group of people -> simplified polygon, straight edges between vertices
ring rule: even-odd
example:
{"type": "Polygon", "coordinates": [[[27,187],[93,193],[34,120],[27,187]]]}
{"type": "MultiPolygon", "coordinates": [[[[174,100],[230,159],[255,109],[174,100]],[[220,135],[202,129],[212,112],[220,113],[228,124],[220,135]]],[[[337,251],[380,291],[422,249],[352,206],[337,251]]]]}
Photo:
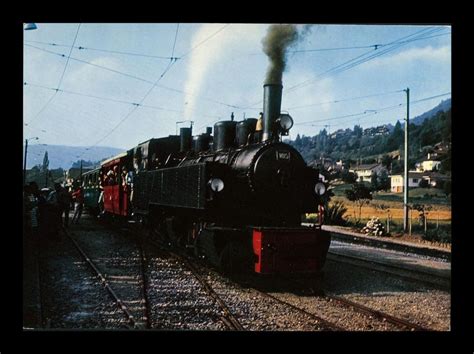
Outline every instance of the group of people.
{"type": "Polygon", "coordinates": [[[44,188],[40,190],[36,182],[31,182],[23,187],[24,227],[25,234],[29,234],[34,236],[39,235],[47,237],[56,237],[60,236],[60,231],[64,228],[68,228],[69,224],[69,216],[71,209],[71,205],[74,204],[74,213],[71,223],[78,223],[83,211],[84,197],[82,186],[79,185],[70,190],[58,183],[54,183],[54,189],[44,188]]]}
{"type": "Polygon", "coordinates": [[[105,213],[104,204],[104,186],[112,186],[116,185],[121,184],[124,192],[129,194],[129,199],[131,203],[133,199],[133,183],[134,175],[133,170],[129,171],[126,166],[122,166],[121,173],[119,173],[119,167],[120,166],[116,165],[111,168],[107,170],[101,170],[99,173],[99,190],[100,192],[98,202],[100,212],[99,217],[105,213]]]}

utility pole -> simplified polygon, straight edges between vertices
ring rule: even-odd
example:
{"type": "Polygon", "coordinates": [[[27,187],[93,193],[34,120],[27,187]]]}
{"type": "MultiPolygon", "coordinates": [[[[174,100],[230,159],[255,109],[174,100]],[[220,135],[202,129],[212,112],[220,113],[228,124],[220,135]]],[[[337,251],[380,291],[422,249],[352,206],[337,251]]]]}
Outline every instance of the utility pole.
{"type": "Polygon", "coordinates": [[[408,192],[409,184],[408,161],[409,131],[409,87],[405,90],[407,98],[407,110],[405,122],[404,147],[404,233],[408,232],[409,224],[408,219],[409,221],[409,204],[408,206],[409,190],[408,192]]]}
{"type": "Polygon", "coordinates": [[[23,183],[23,187],[26,183],[26,170],[27,156],[28,140],[29,139],[25,139],[25,148],[24,165],[24,170],[23,183]]]}
{"type": "Polygon", "coordinates": [[[82,177],[83,165],[82,160],[81,158],[80,165],[80,175],[79,182],[81,186],[82,184],[82,177]]]}
{"type": "Polygon", "coordinates": [[[26,174],[27,158],[28,140],[37,140],[40,138],[36,137],[31,138],[25,139],[25,147],[24,164],[24,168],[23,185],[27,184],[26,183],[26,174]]]}

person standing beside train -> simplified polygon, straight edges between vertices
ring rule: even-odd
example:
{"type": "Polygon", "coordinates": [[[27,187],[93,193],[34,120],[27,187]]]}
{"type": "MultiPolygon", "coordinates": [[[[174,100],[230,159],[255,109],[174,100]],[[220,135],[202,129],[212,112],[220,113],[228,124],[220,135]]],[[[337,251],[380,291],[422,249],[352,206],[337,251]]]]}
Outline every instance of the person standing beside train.
{"type": "Polygon", "coordinates": [[[62,222],[62,217],[64,214],[64,222],[63,224],[66,229],[69,225],[69,215],[71,207],[72,198],[71,195],[68,190],[64,187],[58,184],[58,186],[59,186],[57,190],[58,194],[58,203],[60,211],[60,217],[62,222]]]}
{"type": "Polygon", "coordinates": [[[99,195],[98,202],[99,212],[99,216],[103,214],[104,210],[104,190],[105,180],[106,176],[103,173],[102,168],[99,172],[98,181],[98,187],[100,192],[99,195]]]}
{"type": "Polygon", "coordinates": [[[84,201],[84,197],[83,190],[82,186],[78,186],[78,188],[72,194],[72,195],[74,202],[74,214],[71,222],[77,224],[82,214],[84,201]]]}

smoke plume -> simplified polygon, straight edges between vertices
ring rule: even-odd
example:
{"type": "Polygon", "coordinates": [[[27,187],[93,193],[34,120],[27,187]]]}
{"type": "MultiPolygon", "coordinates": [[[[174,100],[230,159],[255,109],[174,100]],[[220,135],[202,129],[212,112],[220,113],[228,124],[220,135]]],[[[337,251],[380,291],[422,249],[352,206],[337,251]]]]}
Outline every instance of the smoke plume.
{"type": "Polygon", "coordinates": [[[276,25],[270,25],[267,31],[267,35],[262,39],[263,50],[270,60],[270,64],[267,70],[265,84],[282,84],[282,75],[286,66],[286,60],[287,50],[294,45],[301,39],[308,34],[311,28],[310,25],[305,25],[299,33],[297,26],[292,24],[279,25],[275,24],[276,25]]]}

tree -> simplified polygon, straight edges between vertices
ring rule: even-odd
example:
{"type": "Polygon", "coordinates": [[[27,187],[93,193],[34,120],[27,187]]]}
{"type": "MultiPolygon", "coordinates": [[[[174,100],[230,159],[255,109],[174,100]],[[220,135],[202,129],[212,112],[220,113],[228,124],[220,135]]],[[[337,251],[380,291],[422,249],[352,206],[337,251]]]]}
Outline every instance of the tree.
{"type": "Polygon", "coordinates": [[[394,129],[387,140],[387,145],[386,147],[388,151],[390,151],[397,150],[402,143],[404,139],[404,132],[402,128],[401,124],[398,120],[394,128],[394,129]]]}
{"type": "Polygon", "coordinates": [[[428,180],[424,179],[421,179],[420,184],[419,182],[419,187],[422,188],[428,188],[429,186],[428,180]]]}
{"type": "Polygon", "coordinates": [[[391,156],[386,154],[381,158],[381,160],[382,166],[386,167],[389,171],[391,168],[392,160],[393,160],[391,156]]]}
{"type": "Polygon", "coordinates": [[[78,160],[72,164],[71,168],[80,168],[82,161],[82,166],[83,168],[94,167],[94,166],[99,164],[99,162],[93,162],[89,160],[85,161],[86,160],[78,160]]]}
{"type": "Polygon", "coordinates": [[[390,179],[388,175],[387,170],[383,169],[382,169],[379,176],[378,177],[378,186],[379,190],[389,190],[391,185],[390,179]]]}
{"type": "Polygon", "coordinates": [[[374,172],[372,172],[371,179],[371,187],[372,191],[377,191],[378,189],[378,178],[376,173],[374,172]]]}
{"type": "Polygon", "coordinates": [[[345,190],[346,198],[355,203],[359,208],[359,217],[358,222],[361,218],[361,209],[364,204],[369,204],[372,199],[372,195],[370,189],[363,183],[355,183],[352,185],[352,189],[345,190]]]}
{"type": "Polygon", "coordinates": [[[394,174],[400,173],[403,172],[404,167],[402,161],[400,160],[396,160],[392,161],[392,166],[391,173],[394,174]]]}
{"type": "Polygon", "coordinates": [[[451,195],[452,191],[451,181],[445,181],[444,186],[444,188],[443,188],[446,195],[448,198],[451,195]]]}
{"type": "Polygon", "coordinates": [[[441,161],[440,170],[441,173],[447,173],[451,172],[451,149],[449,149],[446,157],[441,161]]]}
{"type": "Polygon", "coordinates": [[[301,148],[301,139],[300,134],[297,134],[296,138],[294,142],[294,145],[299,148],[300,146],[301,148]]]}
{"type": "Polygon", "coordinates": [[[363,130],[361,126],[359,125],[355,125],[353,131],[353,135],[357,137],[358,138],[362,137],[363,133],[363,130]]]}
{"type": "Polygon", "coordinates": [[[357,180],[357,176],[355,173],[347,171],[348,170],[344,169],[341,174],[341,178],[344,182],[349,183],[355,183],[357,180]]]}
{"type": "Polygon", "coordinates": [[[48,153],[49,152],[45,151],[45,155],[44,155],[42,167],[42,171],[45,172],[48,170],[49,164],[48,153]]]}

